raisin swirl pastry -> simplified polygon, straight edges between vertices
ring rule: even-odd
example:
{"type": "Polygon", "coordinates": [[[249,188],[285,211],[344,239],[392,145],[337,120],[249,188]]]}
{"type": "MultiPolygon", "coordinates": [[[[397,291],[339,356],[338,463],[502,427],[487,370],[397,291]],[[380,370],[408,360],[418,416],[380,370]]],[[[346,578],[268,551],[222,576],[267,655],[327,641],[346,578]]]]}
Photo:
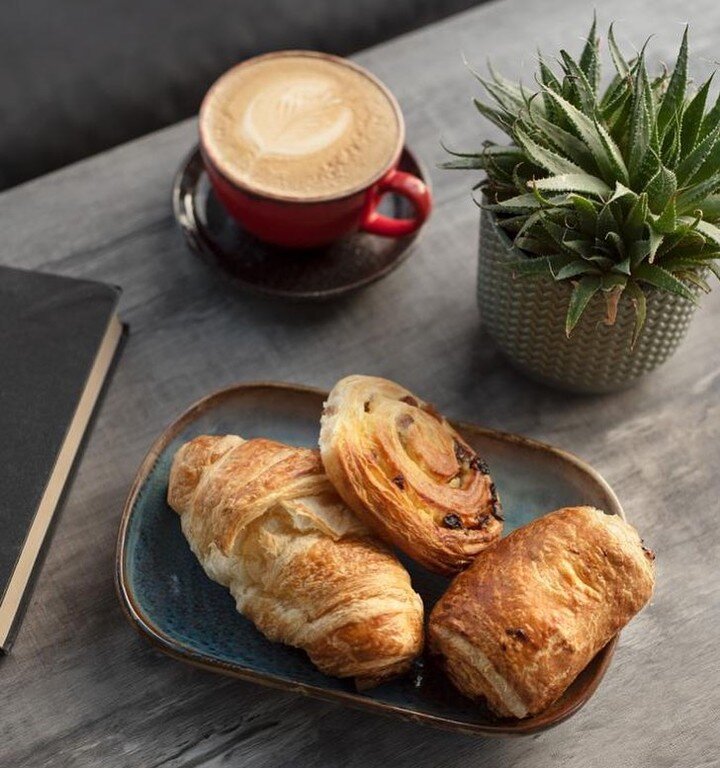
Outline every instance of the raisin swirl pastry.
{"type": "Polygon", "coordinates": [[[208,576],[231,590],[239,612],[248,617],[267,638],[305,649],[313,663],[327,675],[355,678],[362,689],[405,671],[423,648],[423,605],[401,563],[380,543],[342,502],[324,473],[318,452],[263,439],[245,440],[236,435],[221,436],[200,436],[182,446],[174,457],[168,488],[168,503],[180,516],[183,533],[208,576]]]}
{"type": "Polygon", "coordinates": [[[328,397],[321,420],[320,449],[326,472],[341,496],[360,518],[379,535],[431,570],[449,575],[465,568],[479,552],[498,539],[502,530],[502,519],[495,487],[486,465],[454,429],[435,409],[396,383],[380,378],[355,375],[339,380],[328,397]]]}

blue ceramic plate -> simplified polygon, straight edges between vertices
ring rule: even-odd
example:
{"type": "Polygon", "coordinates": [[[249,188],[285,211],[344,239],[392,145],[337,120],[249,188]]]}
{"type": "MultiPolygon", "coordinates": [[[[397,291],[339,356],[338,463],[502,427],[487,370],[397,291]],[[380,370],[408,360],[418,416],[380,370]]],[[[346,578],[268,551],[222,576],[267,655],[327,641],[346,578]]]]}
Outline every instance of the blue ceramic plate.
{"type": "MultiPolygon", "coordinates": [[[[603,648],[558,702],[542,714],[523,720],[498,720],[481,705],[463,698],[431,664],[419,662],[412,674],[360,694],[350,682],[321,675],[303,652],[265,639],[248,620],[237,614],[229,592],[206,577],[183,537],[178,517],[166,504],[167,479],[173,455],[181,444],[203,433],[236,433],[248,438],[261,436],[297,445],[316,446],[324,391],[282,384],[260,383],[239,385],[213,394],[191,407],[153,445],[138,472],[124,510],[117,548],[116,578],[120,600],[131,623],[162,650],[179,659],[213,671],[430,724],[487,735],[524,734],[550,727],[575,713],[592,695],[610,662],[616,639],[603,648]]],[[[620,504],[607,483],[590,467],[573,456],[542,443],[465,424],[455,424],[469,443],[488,461],[503,502],[506,532],[561,506],[588,504],[622,516],[620,504]]],[[[447,585],[447,581],[406,560],[415,589],[423,596],[427,614],[447,585]]]]}

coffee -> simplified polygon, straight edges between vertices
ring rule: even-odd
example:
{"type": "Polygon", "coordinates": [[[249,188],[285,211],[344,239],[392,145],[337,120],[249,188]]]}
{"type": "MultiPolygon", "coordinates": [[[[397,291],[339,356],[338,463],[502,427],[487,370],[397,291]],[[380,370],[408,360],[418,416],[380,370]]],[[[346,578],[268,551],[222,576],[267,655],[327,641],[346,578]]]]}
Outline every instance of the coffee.
{"type": "Polygon", "coordinates": [[[202,108],[200,122],[204,147],[221,173],[231,181],[259,194],[302,201],[330,199],[346,195],[370,185],[393,164],[401,147],[404,131],[401,114],[395,100],[383,86],[367,73],[342,60],[308,52],[291,52],[256,59],[232,69],[220,78],[210,90],[202,108]]]}

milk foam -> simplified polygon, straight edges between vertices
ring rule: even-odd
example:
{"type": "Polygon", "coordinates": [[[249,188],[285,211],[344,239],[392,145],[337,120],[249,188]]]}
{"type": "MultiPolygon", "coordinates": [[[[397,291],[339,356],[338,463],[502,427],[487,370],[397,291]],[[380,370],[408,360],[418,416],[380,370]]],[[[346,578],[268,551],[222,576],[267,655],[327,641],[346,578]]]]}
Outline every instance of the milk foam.
{"type": "Polygon", "coordinates": [[[260,193],[302,199],[340,196],[373,181],[393,160],[403,131],[401,119],[391,98],[370,77],[343,63],[308,54],[293,54],[260,59],[229,71],[211,89],[201,113],[201,128],[206,148],[223,173],[231,179],[260,193]]]}
{"type": "Polygon", "coordinates": [[[278,83],[256,94],[249,102],[243,120],[243,130],[256,145],[260,154],[286,155],[290,157],[308,155],[330,147],[349,131],[353,116],[352,110],[345,105],[332,79],[320,76],[300,78],[288,85],[278,83]]]}

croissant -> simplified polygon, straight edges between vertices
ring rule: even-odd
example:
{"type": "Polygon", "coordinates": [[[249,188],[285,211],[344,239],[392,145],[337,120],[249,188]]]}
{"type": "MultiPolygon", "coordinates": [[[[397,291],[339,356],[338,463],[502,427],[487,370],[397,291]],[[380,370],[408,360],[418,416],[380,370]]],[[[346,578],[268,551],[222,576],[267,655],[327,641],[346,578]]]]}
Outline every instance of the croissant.
{"type": "Polygon", "coordinates": [[[637,531],[621,519],[588,507],[563,508],[534,521],[510,534],[482,555],[464,572],[458,575],[433,609],[429,624],[430,651],[438,655],[455,687],[471,698],[484,697],[496,714],[521,718],[539,712],[557,700],[591,659],[650,599],[654,584],[654,555],[643,546],[637,531]]]}
{"type": "Polygon", "coordinates": [[[323,411],[319,444],[326,472],[342,497],[361,519],[379,535],[431,570],[450,575],[467,566],[480,551],[499,538],[502,530],[502,518],[494,483],[484,462],[436,410],[399,385],[385,379],[356,375],[340,380],[331,391],[323,411]]]}
{"type": "Polygon", "coordinates": [[[181,517],[182,531],[208,576],[231,590],[239,612],[248,617],[267,638],[305,649],[313,663],[327,675],[356,678],[359,687],[367,687],[406,670],[421,651],[423,640],[423,605],[402,565],[343,504],[325,475],[317,451],[291,447],[265,439],[244,440],[237,436],[200,436],[182,446],[175,455],[169,479],[168,503],[181,517]]]}

